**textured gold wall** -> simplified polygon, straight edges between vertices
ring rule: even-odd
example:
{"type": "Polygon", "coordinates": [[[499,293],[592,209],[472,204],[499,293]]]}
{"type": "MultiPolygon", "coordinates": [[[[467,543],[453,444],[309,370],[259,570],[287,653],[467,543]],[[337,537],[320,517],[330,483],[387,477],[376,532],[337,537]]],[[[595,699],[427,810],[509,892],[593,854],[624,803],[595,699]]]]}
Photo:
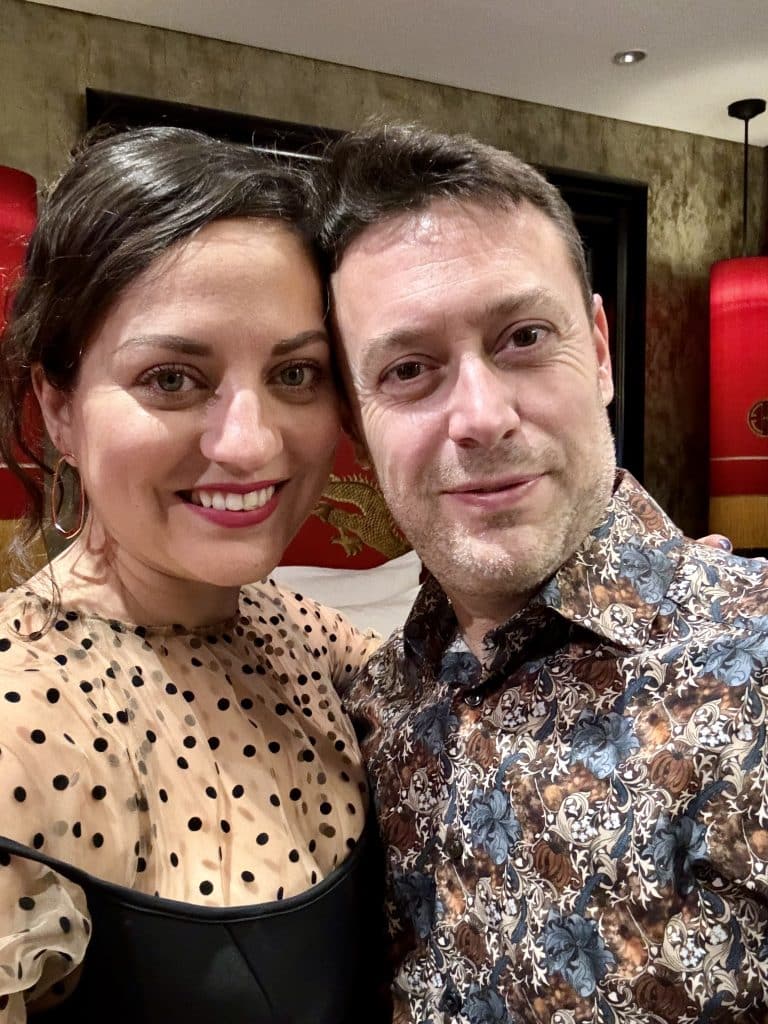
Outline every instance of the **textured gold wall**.
{"type": "MultiPolygon", "coordinates": [[[[422,120],[438,128],[467,131],[534,162],[642,181],[649,184],[646,410],[646,484],[684,529],[695,534],[703,530],[706,518],[708,270],[713,261],[738,253],[741,236],[741,147],[732,143],[633,124],[236,45],[39,6],[19,0],[0,0],[0,162],[26,169],[43,182],[56,173],[83,126],[85,86],[345,129],[374,113],[422,120]]],[[[753,252],[763,242],[768,204],[768,154],[755,148],[751,155],[753,252]]]]}

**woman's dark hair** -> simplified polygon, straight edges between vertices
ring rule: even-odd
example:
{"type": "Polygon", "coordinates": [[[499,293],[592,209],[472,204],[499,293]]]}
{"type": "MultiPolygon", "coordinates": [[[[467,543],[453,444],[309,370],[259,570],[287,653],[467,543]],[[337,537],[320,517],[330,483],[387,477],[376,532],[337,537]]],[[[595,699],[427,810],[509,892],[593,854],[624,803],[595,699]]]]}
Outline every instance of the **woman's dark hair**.
{"type": "Polygon", "coordinates": [[[310,176],[281,164],[266,154],[184,129],[157,127],[86,139],[75,153],[69,167],[48,193],[28,247],[23,274],[11,303],[8,323],[0,347],[0,455],[24,486],[28,496],[26,526],[13,551],[24,562],[24,546],[44,527],[44,487],[39,470],[50,475],[51,467],[25,429],[24,421],[33,397],[32,368],[39,364],[49,383],[67,392],[75,387],[82,355],[98,324],[124,289],[172,246],[215,220],[238,218],[272,219],[286,223],[311,245],[316,196],[310,176]]]}

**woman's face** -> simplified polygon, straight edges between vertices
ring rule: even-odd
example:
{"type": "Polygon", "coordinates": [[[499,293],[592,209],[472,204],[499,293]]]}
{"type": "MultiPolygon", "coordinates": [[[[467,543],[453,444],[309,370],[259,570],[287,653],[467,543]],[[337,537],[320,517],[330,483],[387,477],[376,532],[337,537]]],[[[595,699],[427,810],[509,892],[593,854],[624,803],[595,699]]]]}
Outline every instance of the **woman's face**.
{"type": "Polygon", "coordinates": [[[229,587],[263,577],[274,567],[317,498],[328,475],[340,428],[318,273],[298,237],[279,223],[245,219],[215,222],[164,255],[122,293],[87,346],[74,392],[64,398],[46,385],[39,389],[50,435],[61,452],[71,452],[89,499],[90,540],[103,537],[114,559],[146,578],[147,572],[229,587]]]}

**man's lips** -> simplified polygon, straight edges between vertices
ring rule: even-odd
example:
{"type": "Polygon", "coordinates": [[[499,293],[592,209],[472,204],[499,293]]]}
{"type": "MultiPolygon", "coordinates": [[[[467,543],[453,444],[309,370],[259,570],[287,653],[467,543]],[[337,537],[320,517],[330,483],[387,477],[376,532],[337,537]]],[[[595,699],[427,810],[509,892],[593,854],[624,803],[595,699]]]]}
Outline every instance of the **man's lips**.
{"type": "Polygon", "coordinates": [[[537,487],[546,474],[539,473],[535,474],[518,475],[490,480],[475,480],[456,486],[444,491],[444,495],[449,501],[465,508],[472,508],[486,512],[501,512],[509,509],[524,501],[537,487]]]}
{"type": "Polygon", "coordinates": [[[544,473],[533,473],[524,475],[518,475],[490,480],[481,480],[473,481],[446,489],[444,493],[457,495],[492,494],[524,487],[539,479],[544,473]]]}

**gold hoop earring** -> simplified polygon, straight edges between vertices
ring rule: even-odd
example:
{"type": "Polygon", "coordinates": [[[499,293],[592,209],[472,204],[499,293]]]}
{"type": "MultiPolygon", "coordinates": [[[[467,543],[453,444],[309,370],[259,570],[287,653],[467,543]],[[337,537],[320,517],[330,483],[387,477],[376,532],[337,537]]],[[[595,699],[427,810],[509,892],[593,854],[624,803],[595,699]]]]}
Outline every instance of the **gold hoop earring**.
{"type": "Polygon", "coordinates": [[[84,526],[85,514],[85,494],[79,474],[74,467],[70,467],[77,477],[77,487],[79,495],[79,505],[77,522],[73,528],[68,529],[59,521],[59,517],[64,499],[64,487],[62,477],[62,465],[68,465],[67,456],[61,456],[55,464],[51,488],[51,519],[54,529],[66,539],[72,539],[80,533],[84,526]]]}

